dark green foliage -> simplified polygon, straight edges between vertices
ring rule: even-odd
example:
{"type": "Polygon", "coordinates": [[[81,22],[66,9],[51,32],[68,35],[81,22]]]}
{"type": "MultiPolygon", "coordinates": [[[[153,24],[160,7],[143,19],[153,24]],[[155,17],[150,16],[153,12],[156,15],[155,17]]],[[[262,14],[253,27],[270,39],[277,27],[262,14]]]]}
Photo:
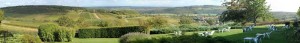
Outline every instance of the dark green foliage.
{"type": "Polygon", "coordinates": [[[215,42],[213,43],[232,43],[232,42],[228,40],[223,37],[214,37],[214,39],[211,39],[215,42]]]}
{"type": "Polygon", "coordinates": [[[231,29],[243,29],[245,27],[241,26],[232,26],[231,29]]]}
{"type": "Polygon", "coordinates": [[[117,38],[121,36],[130,32],[144,32],[145,30],[144,29],[146,28],[139,26],[132,26],[128,27],[117,27],[103,28],[96,28],[84,29],[80,29],[78,30],[78,34],[77,34],[79,38],[117,38]]]}
{"type": "Polygon", "coordinates": [[[284,34],[286,37],[285,36],[286,40],[290,41],[287,43],[300,43],[300,32],[299,27],[292,27],[289,29],[284,30],[284,33],[281,34],[284,34]]]}
{"type": "Polygon", "coordinates": [[[184,36],[174,37],[170,37],[156,38],[147,39],[141,40],[132,41],[131,43],[230,43],[232,42],[222,37],[214,37],[216,38],[208,37],[204,37],[196,35],[186,35],[184,36]]]}
{"type": "MultiPolygon", "coordinates": [[[[79,38],[95,38],[96,36],[95,34],[96,32],[95,33],[96,29],[79,29],[78,32],[78,34],[77,34],[79,38]]],[[[99,32],[99,34],[100,34],[100,33],[99,32]]]]}
{"type": "Polygon", "coordinates": [[[164,32],[160,30],[152,30],[151,29],[150,34],[164,34],[164,32]]]}
{"type": "Polygon", "coordinates": [[[135,41],[140,40],[149,39],[150,37],[150,35],[148,34],[136,32],[132,32],[134,33],[129,33],[124,35],[120,37],[120,43],[133,43],[135,41]]]}
{"type": "Polygon", "coordinates": [[[171,33],[175,31],[175,29],[158,29],[154,30],[152,30],[151,29],[150,34],[164,34],[171,33]]]}
{"type": "Polygon", "coordinates": [[[42,41],[50,42],[54,42],[54,41],[58,42],[67,41],[71,41],[72,39],[75,35],[75,30],[71,28],[63,27],[59,27],[58,25],[52,24],[47,24],[39,26],[38,33],[39,36],[42,41]]]}
{"type": "Polygon", "coordinates": [[[291,26],[290,23],[291,22],[285,22],[285,25],[291,26]]]}

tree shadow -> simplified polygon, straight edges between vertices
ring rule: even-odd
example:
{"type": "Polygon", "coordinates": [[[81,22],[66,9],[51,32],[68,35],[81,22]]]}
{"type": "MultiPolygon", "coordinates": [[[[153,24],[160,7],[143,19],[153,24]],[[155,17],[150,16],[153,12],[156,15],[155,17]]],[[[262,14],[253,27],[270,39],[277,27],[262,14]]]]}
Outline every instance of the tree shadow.
{"type": "MultiPolygon", "coordinates": [[[[225,38],[233,42],[234,43],[244,43],[244,42],[243,38],[248,37],[255,37],[257,33],[261,33],[270,32],[267,27],[255,27],[257,28],[253,28],[253,30],[248,32],[242,32],[244,33],[235,34],[226,36],[222,36],[225,38]]],[[[270,39],[266,38],[268,37],[262,38],[262,43],[286,43],[288,42],[284,39],[286,39],[282,34],[283,31],[279,31],[279,30],[283,30],[281,28],[283,27],[277,27],[275,28],[280,28],[276,31],[273,31],[270,36],[270,39]]]]}

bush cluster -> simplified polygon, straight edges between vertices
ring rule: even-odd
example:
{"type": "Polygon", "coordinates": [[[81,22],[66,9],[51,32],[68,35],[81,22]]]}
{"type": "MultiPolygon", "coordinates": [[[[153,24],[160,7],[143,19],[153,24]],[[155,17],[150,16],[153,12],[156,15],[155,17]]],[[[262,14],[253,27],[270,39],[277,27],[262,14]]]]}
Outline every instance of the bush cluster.
{"type": "Polygon", "coordinates": [[[37,37],[35,37],[31,35],[26,34],[21,37],[21,42],[24,43],[42,43],[42,41],[37,37]]]}
{"type": "Polygon", "coordinates": [[[117,38],[121,36],[130,32],[145,32],[144,28],[140,26],[130,26],[128,27],[114,27],[100,28],[93,28],[83,29],[79,29],[77,34],[78,36],[78,38],[117,38]]]}
{"type": "Polygon", "coordinates": [[[209,37],[203,37],[195,35],[187,35],[183,36],[173,37],[169,37],[155,38],[145,39],[141,40],[137,40],[129,42],[130,43],[232,43],[232,41],[230,41],[222,37],[213,37],[215,38],[209,37]]]}
{"type": "Polygon", "coordinates": [[[149,34],[142,33],[138,32],[131,32],[133,33],[129,33],[124,35],[120,37],[120,43],[132,43],[138,40],[142,40],[151,38],[149,34]]]}
{"type": "Polygon", "coordinates": [[[70,28],[65,27],[61,27],[55,24],[43,24],[45,25],[40,25],[38,29],[38,34],[40,38],[42,41],[51,42],[57,41],[58,42],[67,41],[71,41],[72,39],[75,35],[75,30],[70,28]]]}
{"type": "Polygon", "coordinates": [[[22,34],[11,34],[14,36],[6,37],[4,40],[4,37],[0,37],[0,43],[42,43],[42,41],[38,38],[40,37],[35,37],[34,35],[22,34]]]}

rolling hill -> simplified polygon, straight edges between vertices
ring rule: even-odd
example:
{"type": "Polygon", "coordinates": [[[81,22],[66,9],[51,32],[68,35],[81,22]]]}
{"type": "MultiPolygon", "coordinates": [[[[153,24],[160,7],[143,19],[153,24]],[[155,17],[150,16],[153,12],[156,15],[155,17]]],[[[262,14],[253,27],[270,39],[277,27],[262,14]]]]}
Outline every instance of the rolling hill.
{"type": "Polygon", "coordinates": [[[20,14],[33,14],[48,13],[56,13],[67,12],[69,10],[83,9],[85,8],[77,7],[64,6],[52,5],[26,5],[22,6],[14,6],[8,7],[0,8],[1,9],[5,11],[5,13],[20,14]]]}
{"type": "Polygon", "coordinates": [[[140,13],[147,14],[219,14],[224,11],[226,10],[225,7],[220,6],[208,5],[202,5],[200,6],[192,6],[176,7],[141,7],[125,6],[118,6],[102,7],[87,7],[85,8],[92,9],[108,9],[112,10],[127,9],[136,10],[140,12],[140,13]]]}
{"type": "MultiPolygon", "coordinates": [[[[224,10],[225,12],[226,8],[222,6],[206,5],[191,6],[175,7],[151,7],[135,6],[109,6],[93,7],[78,7],[66,6],[50,5],[26,5],[22,6],[15,6],[0,8],[4,10],[6,14],[32,14],[55,13],[63,13],[68,11],[69,10],[90,10],[90,11],[94,9],[99,9],[103,10],[103,9],[108,11],[115,10],[135,10],[140,12],[138,13],[147,14],[201,14],[221,14],[224,10]]],[[[273,16],[274,16],[279,19],[287,17],[288,18],[290,18],[296,16],[296,12],[272,12],[273,16]]]]}

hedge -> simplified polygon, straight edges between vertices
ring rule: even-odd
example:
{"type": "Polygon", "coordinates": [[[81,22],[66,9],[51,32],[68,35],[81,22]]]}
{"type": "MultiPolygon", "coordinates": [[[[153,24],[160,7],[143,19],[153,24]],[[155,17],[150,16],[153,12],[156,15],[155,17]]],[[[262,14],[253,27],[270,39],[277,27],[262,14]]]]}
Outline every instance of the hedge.
{"type": "Polygon", "coordinates": [[[101,28],[91,28],[79,29],[77,35],[78,38],[118,38],[125,34],[129,33],[130,32],[145,32],[144,28],[145,29],[146,28],[139,26],[130,26],[126,27],[115,27],[101,28]]]}

